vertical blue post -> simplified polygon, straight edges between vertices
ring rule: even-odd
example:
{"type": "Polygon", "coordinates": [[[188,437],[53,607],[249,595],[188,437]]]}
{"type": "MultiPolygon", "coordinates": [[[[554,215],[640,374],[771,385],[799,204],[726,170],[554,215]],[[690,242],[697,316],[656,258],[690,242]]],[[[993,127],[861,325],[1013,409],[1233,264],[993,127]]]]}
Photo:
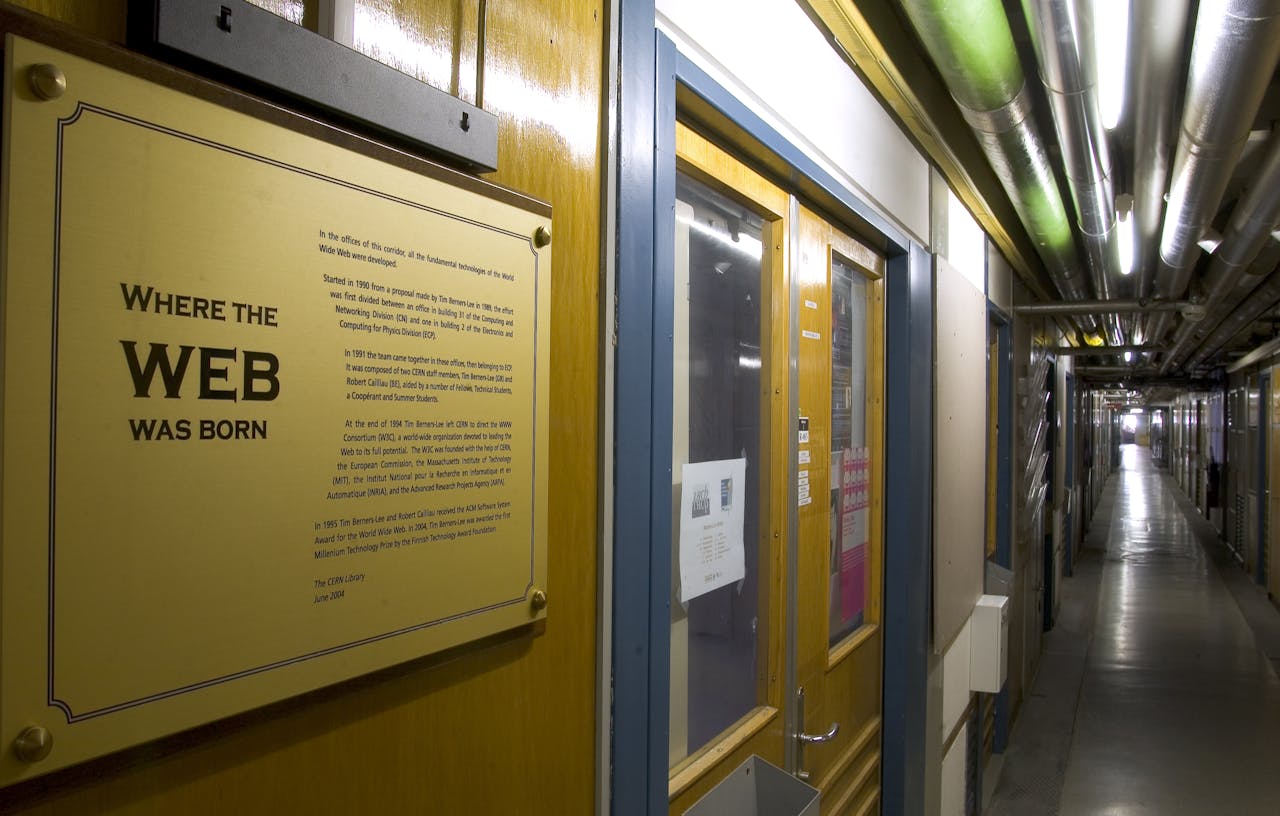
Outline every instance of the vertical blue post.
{"type": "Polygon", "coordinates": [[[653,511],[653,387],[654,255],[655,13],[653,0],[620,0],[617,135],[617,223],[617,329],[615,402],[615,496],[612,677],[611,812],[619,816],[656,816],[666,812],[665,780],[666,776],[665,713],[661,731],[654,733],[653,724],[659,713],[653,710],[651,682],[653,656],[651,643],[652,587],[651,519],[653,511]],[[655,780],[655,767],[661,765],[661,791],[655,780]]]}
{"type": "Polygon", "coordinates": [[[648,764],[651,815],[668,813],[667,787],[669,764],[670,699],[671,579],[673,553],[672,522],[673,355],[676,167],[675,156],[675,48],[669,39],[651,32],[656,39],[655,122],[653,165],[654,192],[653,231],[652,417],[650,553],[649,578],[649,731],[650,749],[648,764]]]}
{"type": "Polygon", "coordinates": [[[934,282],[930,255],[913,242],[906,253],[889,259],[887,277],[886,352],[886,444],[884,624],[883,812],[911,816],[924,815],[927,686],[932,608],[932,548],[933,368],[934,282]]]}

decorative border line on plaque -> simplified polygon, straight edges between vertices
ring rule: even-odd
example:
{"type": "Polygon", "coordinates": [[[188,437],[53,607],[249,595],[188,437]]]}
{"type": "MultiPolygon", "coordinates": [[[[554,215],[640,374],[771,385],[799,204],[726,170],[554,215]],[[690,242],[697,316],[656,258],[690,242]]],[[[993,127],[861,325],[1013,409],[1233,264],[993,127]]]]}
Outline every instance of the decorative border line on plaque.
{"type": "MultiPolygon", "coordinates": [[[[59,301],[64,130],[79,121],[84,113],[92,113],[304,176],[526,242],[533,256],[533,342],[532,346],[533,380],[531,394],[534,441],[531,454],[531,471],[536,474],[538,453],[536,441],[538,380],[537,355],[539,326],[537,305],[540,282],[539,256],[532,237],[293,165],[92,104],[80,101],[72,115],[58,120],[56,153],[52,301],[49,520],[48,605],[48,704],[62,710],[69,724],[111,714],[292,665],[518,604],[524,604],[535,581],[537,479],[531,479],[531,515],[529,581],[519,596],[492,604],[228,674],[78,714],[73,712],[70,705],[56,696],[55,685],[54,645],[56,518],[59,301]]],[[[475,195],[485,197],[482,193],[467,190],[475,195]]]]}

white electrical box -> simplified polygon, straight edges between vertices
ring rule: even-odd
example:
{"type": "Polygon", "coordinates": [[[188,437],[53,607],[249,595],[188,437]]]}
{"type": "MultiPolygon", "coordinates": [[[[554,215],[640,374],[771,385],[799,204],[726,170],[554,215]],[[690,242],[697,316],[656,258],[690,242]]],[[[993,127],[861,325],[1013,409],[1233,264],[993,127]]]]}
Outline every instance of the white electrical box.
{"type": "Polygon", "coordinates": [[[1008,618],[1009,600],[1007,596],[993,595],[984,595],[979,598],[972,615],[971,630],[970,691],[997,693],[1003,687],[1007,674],[1008,618]]]}

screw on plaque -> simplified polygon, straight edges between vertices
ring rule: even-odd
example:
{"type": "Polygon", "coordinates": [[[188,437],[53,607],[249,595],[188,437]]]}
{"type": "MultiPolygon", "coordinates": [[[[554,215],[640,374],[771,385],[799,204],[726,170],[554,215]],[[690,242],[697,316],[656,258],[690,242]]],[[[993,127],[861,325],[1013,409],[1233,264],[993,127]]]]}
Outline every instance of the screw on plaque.
{"type": "Polygon", "coordinates": [[[231,19],[232,13],[231,9],[226,6],[221,6],[217,24],[218,28],[227,33],[231,33],[231,19]]]}
{"type": "Polygon", "coordinates": [[[530,596],[530,602],[531,606],[534,611],[540,611],[546,608],[548,601],[546,593],[541,589],[535,589],[530,596]]]}
{"type": "Polygon", "coordinates": [[[38,762],[46,758],[52,750],[53,738],[48,730],[39,726],[31,726],[26,728],[18,735],[13,744],[14,753],[22,762],[33,763],[38,762]]]}
{"type": "Polygon", "coordinates": [[[60,98],[65,92],[67,87],[67,81],[64,72],[54,64],[45,63],[35,65],[30,68],[28,77],[31,88],[34,94],[42,100],[52,100],[60,98]]]}
{"type": "Polygon", "coordinates": [[[544,226],[539,226],[535,231],[533,238],[534,245],[538,248],[543,248],[547,246],[551,243],[552,237],[551,230],[544,226]]]}

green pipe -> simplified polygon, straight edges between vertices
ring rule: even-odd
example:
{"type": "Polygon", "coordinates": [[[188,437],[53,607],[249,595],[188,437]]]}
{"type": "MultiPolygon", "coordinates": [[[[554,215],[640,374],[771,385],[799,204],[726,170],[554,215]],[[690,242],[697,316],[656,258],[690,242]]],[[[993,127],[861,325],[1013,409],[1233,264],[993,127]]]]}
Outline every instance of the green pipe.
{"type": "MultiPolygon", "coordinates": [[[[1006,15],[1000,0],[903,0],[902,5],[954,99],[960,105],[1063,297],[1071,301],[1089,298],[1089,290],[1077,259],[1071,225],[1042,141],[1029,117],[1028,103],[1022,95],[1026,81],[1006,15]]],[[[1096,322],[1085,330],[1096,330],[1096,322]]]]}
{"type": "Polygon", "coordinates": [[[999,0],[904,0],[903,5],[952,94],[961,105],[974,111],[992,111],[1003,107],[1013,100],[1023,87],[1024,77],[1008,19],[999,0]]]}

